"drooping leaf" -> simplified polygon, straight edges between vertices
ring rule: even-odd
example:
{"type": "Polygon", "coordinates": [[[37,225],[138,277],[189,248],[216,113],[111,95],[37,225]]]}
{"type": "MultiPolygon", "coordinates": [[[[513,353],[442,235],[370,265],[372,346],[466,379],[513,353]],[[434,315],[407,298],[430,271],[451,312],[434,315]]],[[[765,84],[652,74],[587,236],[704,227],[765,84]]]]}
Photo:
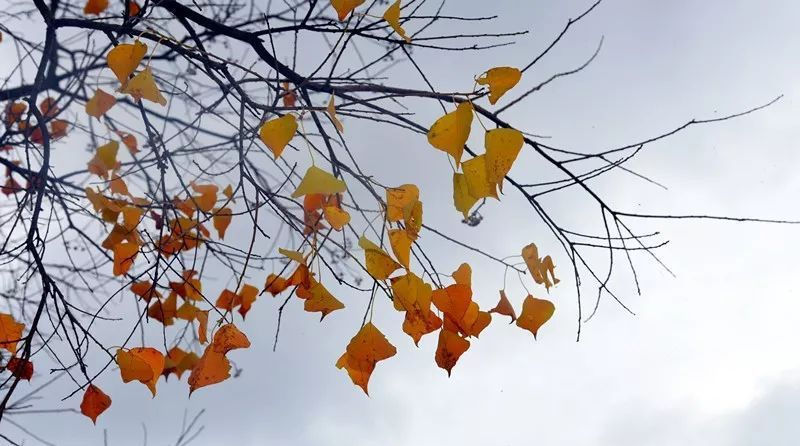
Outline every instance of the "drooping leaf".
{"type": "Polygon", "coordinates": [[[213,224],[221,240],[224,240],[225,234],[227,229],[231,222],[232,218],[232,210],[226,207],[225,208],[219,209],[214,213],[213,220],[213,224]]]}
{"type": "Polygon", "coordinates": [[[285,249],[283,248],[278,248],[279,253],[283,255],[289,259],[301,264],[306,265],[306,257],[302,253],[298,251],[285,249]]]}
{"type": "Polygon", "coordinates": [[[357,7],[364,3],[367,0],[331,0],[331,4],[337,12],[339,21],[344,21],[353,11],[357,7]]]}
{"type": "Polygon", "coordinates": [[[386,200],[387,204],[386,217],[388,222],[395,222],[403,219],[407,209],[413,206],[419,199],[419,190],[417,186],[412,184],[405,184],[398,187],[386,189],[386,200]]]}
{"type": "Polygon", "coordinates": [[[538,284],[543,284],[547,290],[561,281],[554,276],[554,265],[552,259],[549,255],[543,258],[539,258],[538,249],[535,244],[531,243],[522,249],[522,256],[534,280],[538,284]]]}
{"type": "Polygon", "coordinates": [[[217,200],[218,186],[211,184],[198,184],[192,181],[191,186],[194,192],[198,194],[193,196],[193,201],[202,212],[208,212],[212,210],[217,200]]]}
{"type": "Polygon", "coordinates": [[[248,284],[244,284],[238,293],[240,303],[239,312],[244,319],[250,310],[258,295],[259,291],[256,287],[248,284]]]}
{"type": "Polygon", "coordinates": [[[118,349],[116,355],[116,361],[120,369],[122,380],[126,383],[136,380],[146,385],[150,390],[154,398],[156,394],[156,383],[164,368],[164,356],[158,350],[148,347],[138,347],[128,350],[118,349]]]}
{"type": "Polygon", "coordinates": [[[335,297],[320,283],[315,280],[311,279],[311,285],[309,289],[302,288],[298,288],[297,293],[300,298],[301,293],[308,293],[305,295],[304,310],[308,312],[317,312],[321,313],[320,321],[331,312],[345,308],[344,304],[335,297]]]}
{"type": "Polygon", "coordinates": [[[353,383],[361,387],[368,396],[368,383],[377,362],[390,358],[396,354],[396,349],[372,323],[368,321],[350,341],[345,352],[336,363],[336,367],[340,369],[345,368],[353,383]]]}
{"type": "Polygon", "coordinates": [[[476,82],[481,85],[488,85],[489,89],[489,100],[491,104],[495,104],[505,93],[511,89],[520,81],[522,73],[519,69],[511,67],[497,67],[489,70],[482,75],[476,82]]]}
{"type": "Polygon", "coordinates": [[[114,106],[116,102],[116,98],[112,95],[99,88],[94,93],[91,99],[86,103],[85,110],[88,115],[98,119],[114,106]]]}
{"type": "Polygon", "coordinates": [[[467,351],[470,346],[470,342],[452,331],[442,328],[439,334],[439,338],[435,358],[436,363],[440,368],[445,369],[450,377],[453,368],[463,353],[467,351]]]}
{"type": "Polygon", "coordinates": [[[133,265],[134,260],[139,252],[139,245],[135,243],[124,242],[116,245],[113,249],[114,254],[113,261],[113,272],[114,276],[118,276],[126,274],[133,265]]]}
{"type": "Polygon", "coordinates": [[[495,313],[511,317],[511,324],[517,319],[516,313],[513,307],[508,299],[504,290],[499,290],[500,298],[497,304],[493,309],[489,310],[490,313],[495,313]]]}
{"type": "Polygon", "coordinates": [[[477,199],[490,197],[497,198],[496,184],[489,181],[487,175],[486,158],[484,154],[465,161],[462,166],[467,185],[469,195],[477,199]]]}
{"type": "Polygon", "coordinates": [[[309,194],[323,194],[328,195],[342,193],[346,190],[346,185],[344,181],[313,165],[307,170],[296,191],[292,194],[292,198],[297,198],[309,194]]]}
{"type": "Polygon", "coordinates": [[[105,11],[108,8],[109,2],[108,0],[88,0],[83,10],[85,14],[90,15],[88,14],[98,15],[105,11]]]}
{"type": "Polygon", "coordinates": [[[515,129],[507,128],[499,128],[488,131],[485,136],[486,160],[486,165],[487,181],[498,185],[502,191],[504,177],[508,174],[524,143],[524,138],[521,132],[515,129]]]}
{"type": "Polygon", "coordinates": [[[523,310],[519,317],[516,321],[516,325],[531,332],[536,339],[539,328],[551,318],[555,311],[555,307],[553,303],[549,301],[535,298],[528,294],[523,303],[523,310]]]}
{"type": "Polygon", "coordinates": [[[228,324],[221,327],[215,334],[212,342],[206,348],[202,356],[192,370],[188,380],[190,388],[190,394],[199,388],[224,381],[230,376],[230,363],[225,355],[231,350],[241,348],[249,348],[250,342],[245,335],[232,324],[228,324]]]}
{"type": "Polygon", "coordinates": [[[368,272],[371,276],[377,280],[384,280],[388,278],[390,274],[402,266],[396,262],[384,251],[364,236],[359,239],[359,246],[365,251],[365,265],[368,272]]]}
{"type": "Polygon", "coordinates": [[[147,52],[147,45],[138,40],[131,44],[121,44],[112,49],[107,56],[107,63],[109,67],[114,73],[122,85],[125,86],[129,77],[135,70],[147,52]]]}
{"type": "Polygon", "coordinates": [[[466,263],[462,263],[457,270],[453,272],[452,276],[456,283],[460,285],[465,285],[471,288],[471,284],[472,271],[470,265],[466,263]]]}
{"type": "Polygon", "coordinates": [[[422,202],[418,200],[409,207],[404,210],[404,222],[406,226],[406,232],[411,240],[416,240],[420,231],[422,226],[423,208],[422,202]]]}
{"type": "Polygon", "coordinates": [[[99,147],[98,147],[94,157],[88,162],[87,167],[88,171],[97,175],[104,179],[108,179],[108,172],[116,167],[117,163],[117,155],[119,148],[119,143],[116,141],[112,141],[99,147]]]}
{"type": "Polygon", "coordinates": [[[382,17],[392,27],[395,32],[407,42],[411,42],[411,38],[407,35],[405,31],[402,27],[400,23],[401,7],[401,0],[396,0],[385,12],[382,17]]]}
{"type": "Polygon", "coordinates": [[[138,146],[138,142],[135,136],[132,134],[120,131],[116,131],[116,133],[121,139],[121,140],[131,154],[135,154],[139,152],[138,146]]]}
{"type": "Polygon", "coordinates": [[[265,291],[275,296],[280,293],[287,289],[289,285],[287,280],[280,276],[273,274],[269,274],[265,282],[265,291]]]}
{"type": "Polygon", "coordinates": [[[13,355],[16,354],[17,348],[17,344],[22,338],[22,333],[24,328],[24,324],[16,322],[14,318],[10,314],[0,313],[0,349],[4,349],[8,351],[13,355]]]}
{"type": "Polygon", "coordinates": [[[333,95],[331,95],[328,103],[326,111],[335,127],[340,134],[344,132],[344,128],[336,113],[335,100],[333,95]]]}
{"type": "Polygon", "coordinates": [[[478,200],[470,194],[466,176],[461,173],[453,173],[453,197],[456,210],[462,213],[465,219],[467,218],[471,209],[478,200]]]}
{"type": "Polygon", "coordinates": [[[96,425],[97,418],[110,407],[112,402],[111,398],[98,387],[90,383],[87,387],[82,399],[80,406],[81,413],[90,418],[96,425]]]}
{"type": "Polygon", "coordinates": [[[131,79],[125,85],[121,90],[122,93],[130,94],[137,102],[143,99],[165,106],[168,102],[162,94],[149,67],[141,71],[131,79]]]}
{"type": "Polygon", "coordinates": [[[273,154],[275,160],[279,158],[286,146],[292,139],[297,131],[298,125],[294,114],[285,114],[287,115],[267,121],[261,127],[259,131],[260,138],[273,154]]]}
{"type": "Polygon", "coordinates": [[[455,111],[448,113],[436,121],[431,127],[427,135],[429,143],[434,147],[447,153],[453,157],[456,163],[457,168],[460,164],[464,147],[469,137],[473,116],[473,108],[471,102],[462,102],[457,107],[455,111]]]}
{"type": "Polygon", "coordinates": [[[351,218],[348,212],[338,207],[334,206],[325,206],[324,209],[324,216],[325,220],[329,223],[334,230],[340,231],[349,223],[351,218]]]}
{"type": "Polygon", "coordinates": [[[410,254],[412,241],[405,230],[399,229],[390,229],[388,233],[392,250],[399,263],[408,270],[410,267],[410,254]]]}
{"type": "Polygon", "coordinates": [[[5,369],[9,371],[13,376],[17,377],[22,380],[31,381],[34,371],[34,366],[32,362],[28,360],[15,357],[11,357],[5,367],[5,369]]]}

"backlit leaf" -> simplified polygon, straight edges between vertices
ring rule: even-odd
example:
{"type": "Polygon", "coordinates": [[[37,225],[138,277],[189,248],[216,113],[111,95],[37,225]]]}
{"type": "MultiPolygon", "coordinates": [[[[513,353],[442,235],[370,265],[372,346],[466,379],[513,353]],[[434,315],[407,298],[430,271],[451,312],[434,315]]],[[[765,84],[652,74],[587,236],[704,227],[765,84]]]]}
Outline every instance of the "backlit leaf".
{"type": "Polygon", "coordinates": [[[400,23],[401,5],[401,0],[396,0],[385,12],[383,15],[383,19],[387,21],[397,34],[403,38],[406,42],[410,42],[411,38],[407,35],[405,31],[402,27],[400,23]]]}
{"type": "Polygon", "coordinates": [[[543,258],[539,258],[538,250],[535,244],[531,243],[522,249],[522,256],[534,280],[538,284],[543,284],[549,292],[550,287],[561,282],[554,275],[554,265],[551,257],[547,256],[543,258]]]}
{"type": "Polygon", "coordinates": [[[535,298],[528,294],[523,303],[523,310],[519,317],[516,321],[516,325],[521,328],[529,330],[536,339],[539,328],[551,318],[555,311],[555,307],[553,303],[549,301],[535,298]]]}
{"type": "Polygon", "coordinates": [[[114,276],[118,276],[126,274],[133,265],[134,260],[138,253],[139,249],[139,245],[134,243],[124,242],[116,245],[113,249],[114,254],[113,259],[113,272],[114,276]]]}
{"type": "Polygon", "coordinates": [[[339,21],[344,21],[351,12],[357,7],[365,2],[367,0],[331,0],[331,4],[337,12],[339,21]]]}
{"type": "Polygon", "coordinates": [[[468,217],[470,209],[474,206],[478,199],[474,197],[470,194],[466,176],[461,173],[453,173],[453,196],[455,208],[462,213],[465,219],[468,217]]]}
{"type": "Polygon", "coordinates": [[[158,350],[148,347],[139,347],[128,350],[118,349],[116,355],[116,361],[120,369],[122,380],[126,383],[136,380],[146,385],[150,390],[154,398],[156,394],[156,383],[164,368],[164,356],[158,350]]]}
{"type": "Polygon", "coordinates": [[[107,56],[107,63],[109,67],[114,73],[124,87],[127,82],[129,77],[135,70],[147,52],[147,45],[137,40],[131,44],[121,44],[112,49],[107,56]]]}
{"type": "Polygon", "coordinates": [[[8,351],[13,355],[17,352],[17,342],[22,339],[22,333],[24,328],[24,324],[16,322],[10,314],[0,313],[0,349],[4,349],[8,351]]]}
{"type": "Polygon", "coordinates": [[[129,94],[137,101],[144,99],[165,106],[167,102],[166,98],[162,95],[156,83],[150,68],[146,68],[131,79],[127,83],[120,91],[123,93],[129,94]]]}
{"type": "Polygon", "coordinates": [[[521,132],[517,130],[509,128],[499,128],[488,131],[485,136],[486,160],[486,165],[487,181],[499,185],[501,192],[504,178],[508,174],[524,143],[524,138],[521,132]]]}
{"type": "Polygon", "coordinates": [[[227,228],[230,224],[232,219],[232,210],[226,207],[218,210],[214,214],[213,219],[213,223],[214,227],[218,233],[220,239],[224,241],[225,233],[227,228]]]}
{"type": "Polygon", "coordinates": [[[436,121],[431,127],[427,135],[429,143],[434,147],[449,154],[454,158],[457,168],[460,163],[464,147],[469,137],[473,118],[473,108],[471,103],[467,102],[462,102],[457,107],[455,111],[448,113],[436,121]]]}
{"type": "Polygon", "coordinates": [[[497,67],[489,70],[482,75],[476,82],[481,85],[488,85],[489,89],[489,100],[491,104],[495,104],[507,91],[511,89],[520,81],[522,73],[519,69],[511,67],[497,67]]]}
{"type": "Polygon", "coordinates": [[[99,119],[104,114],[114,106],[116,102],[116,98],[103,90],[98,88],[94,93],[91,99],[85,104],[85,110],[88,115],[99,119]]]}
{"type": "Polygon", "coordinates": [[[446,370],[450,377],[452,369],[456,364],[462,354],[467,351],[470,346],[470,342],[452,331],[442,328],[439,334],[439,338],[435,358],[436,364],[441,368],[446,370]]]}
{"type": "Polygon", "coordinates": [[[392,250],[400,264],[408,270],[410,267],[410,254],[412,241],[405,230],[399,229],[393,229],[388,231],[388,233],[392,250]]]}
{"type": "Polygon", "coordinates": [[[279,158],[286,146],[292,139],[297,131],[298,125],[294,114],[285,114],[287,115],[267,121],[261,127],[259,131],[260,138],[273,154],[275,160],[279,158]]]}
{"type": "Polygon", "coordinates": [[[516,313],[513,307],[507,297],[504,290],[500,290],[500,299],[496,306],[488,312],[495,313],[511,317],[511,322],[514,322],[517,318],[516,313]]]}
{"type": "Polygon", "coordinates": [[[313,165],[307,170],[296,191],[292,194],[292,198],[297,198],[309,194],[323,194],[327,195],[341,193],[346,190],[346,185],[344,181],[313,165]]]}
{"type": "Polygon", "coordinates": [[[336,367],[340,369],[345,368],[354,384],[360,386],[368,395],[368,383],[377,362],[390,358],[396,354],[396,349],[372,323],[368,321],[350,341],[345,352],[336,363],[336,367]]]}
{"type": "Polygon", "coordinates": [[[491,197],[497,198],[496,184],[489,181],[487,175],[486,160],[485,155],[480,155],[464,162],[462,167],[466,181],[469,194],[476,199],[491,197]]]}
{"type": "Polygon", "coordinates": [[[391,273],[402,266],[396,262],[384,251],[379,247],[363,236],[359,240],[359,246],[365,251],[365,265],[368,272],[371,276],[377,280],[384,280],[388,278],[391,273]]]}
{"type": "Polygon", "coordinates": [[[405,214],[405,210],[414,205],[419,199],[419,191],[418,187],[412,184],[405,184],[398,187],[386,189],[386,198],[387,206],[386,217],[389,222],[394,222],[402,220],[405,214]]]}
{"type": "Polygon", "coordinates": [[[335,102],[334,97],[332,94],[326,109],[329,116],[332,122],[339,133],[344,133],[344,128],[336,113],[335,102]]]}
{"type": "Polygon", "coordinates": [[[90,418],[95,425],[98,417],[111,406],[112,401],[110,397],[103,392],[100,388],[92,384],[89,384],[83,396],[80,406],[81,413],[90,418]]]}
{"type": "Polygon", "coordinates": [[[108,0],[88,0],[83,10],[85,14],[89,14],[98,15],[103,12],[108,8],[109,2],[108,0]]]}

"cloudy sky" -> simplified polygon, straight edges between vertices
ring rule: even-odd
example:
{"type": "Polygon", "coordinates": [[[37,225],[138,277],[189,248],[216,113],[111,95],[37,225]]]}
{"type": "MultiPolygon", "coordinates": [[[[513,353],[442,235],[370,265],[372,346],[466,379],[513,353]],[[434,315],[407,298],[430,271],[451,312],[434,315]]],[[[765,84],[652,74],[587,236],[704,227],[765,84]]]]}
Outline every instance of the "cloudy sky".
{"type": "MultiPolygon", "coordinates": [[[[359,324],[366,297],[337,290],[339,298],[355,310],[335,313],[320,324],[295,301],[286,314],[277,352],[271,351],[278,302],[261,299],[248,317],[246,331],[254,347],[229,355],[243,371],[239,378],[199,391],[188,400],[185,383],[161,383],[155,402],[143,386],[124,384],[110,371],[99,383],[115,402],[95,427],[80,415],[14,417],[57,445],[103,444],[104,431],[112,445],[143,444],[145,425],[149,445],[173,444],[183,416],[205,408],[201,421],[206,427],[194,445],[431,445],[438,444],[483,445],[795,445],[800,429],[793,416],[800,408],[800,358],[796,347],[799,304],[795,276],[800,227],[696,221],[641,222],[640,228],[659,230],[672,242],[660,254],[675,274],[674,278],[643,256],[635,257],[642,279],[642,296],[620,283],[624,300],[637,314],[633,317],[605,299],[577,344],[575,292],[568,278],[549,294],[559,308],[536,342],[529,334],[497,318],[458,363],[451,378],[434,364],[435,336],[424,338],[418,349],[400,330],[401,317],[385,302],[379,302],[373,319],[399,351],[393,359],[380,363],[371,380],[369,398],[333,365],[359,324]]],[[[521,129],[548,136],[552,145],[586,151],[598,150],[647,138],[695,118],[711,118],[748,109],[783,94],[785,98],[768,109],[738,120],[696,128],[647,147],[630,166],[668,187],[667,191],[620,173],[596,184],[617,209],[655,213],[735,215],[799,219],[798,94],[800,35],[796,22],[800,7],[791,0],[607,0],[572,32],[523,82],[530,87],[554,73],[580,65],[605,37],[599,57],[582,73],[554,83],[505,117],[521,129]]],[[[450,206],[449,169],[445,164],[420,163],[430,152],[423,138],[365,128],[347,135],[367,167],[390,183],[420,183],[428,223],[435,227],[455,227],[454,233],[497,255],[515,254],[532,240],[552,254],[567,277],[566,258],[532,213],[510,194],[487,208],[479,228],[459,227],[450,206]],[[386,153],[404,154],[386,169],[386,153]]],[[[468,88],[473,75],[496,65],[522,65],[543,49],[566,21],[589,6],[586,0],[491,1],[451,0],[447,7],[460,15],[499,15],[493,30],[532,30],[514,46],[484,53],[437,54],[420,51],[416,55],[436,86],[468,88]]],[[[444,271],[453,271],[463,260],[472,263],[475,294],[482,307],[493,306],[503,278],[500,268],[424,234],[426,247],[444,271]]],[[[570,223],[598,218],[596,209],[573,201],[569,194],[546,201],[552,212],[570,223]]],[[[397,85],[420,86],[410,69],[401,65],[396,70],[397,85]]],[[[525,290],[509,280],[508,294],[519,306],[525,290]]],[[[536,175],[538,166],[522,163],[512,173],[536,175]]],[[[44,397],[60,399],[70,387],[57,385],[44,397]]],[[[25,436],[6,424],[1,431],[15,437],[25,436]]],[[[54,406],[77,407],[75,399],[54,406]]]]}

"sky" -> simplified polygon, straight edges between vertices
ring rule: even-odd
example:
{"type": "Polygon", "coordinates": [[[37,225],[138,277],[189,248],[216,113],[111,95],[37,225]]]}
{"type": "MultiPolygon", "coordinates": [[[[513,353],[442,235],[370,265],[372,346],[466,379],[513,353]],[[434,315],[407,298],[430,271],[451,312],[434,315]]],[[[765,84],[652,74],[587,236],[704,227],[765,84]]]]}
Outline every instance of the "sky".
{"type": "MultiPolygon", "coordinates": [[[[143,444],[146,429],[148,445],[174,444],[183,416],[204,409],[201,421],[206,427],[192,445],[432,445],[437,444],[484,445],[783,445],[796,444],[800,426],[793,417],[800,408],[800,359],[796,347],[798,310],[795,254],[800,244],[800,228],[787,225],[698,221],[649,221],[637,227],[661,231],[670,242],[659,254],[675,274],[674,278],[645,256],[634,257],[641,275],[642,295],[629,286],[620,294],[636,315],[632,316],[605,298],[596,317],[583,327],[581,342],[575,342],[576,318],[575,290],[568,277],[548,295],[557,304],[556,314],[536,339],[498,317],[461,359],[450,377],[434,364],[435,336],[425,337],[418,348],[400,330],[401,318],[386,301],[377,304],[374,320],[399,351],[396,356],[379,364],[371,379],[369,398],[333,365],[360,322],[367,298],[336,289],[339,298],[355,310],[331,314],[321,325],[295,302],[287,308],[277,352],[272,351],[278,301],[259,300],[248,318],[246,331],[254,346],[229,355],[243,371],[240,377],[187,395],[185,383],[161,383],[155,402],[143,386],[121,383],[113,371],[99,381],[115,402],[95,427],[80,415],[22,416],[13,419],[58,445],[103,444],[104,434],[112,445],[143,444]]],[[[531,86],[557,72],[581,65],[604,37],[602,50],[590,67],[572,77],[554,82],[505,117],[518,128],[549,137],[548,144],[591,152],[647,138],[694,119],[712,118],[749,109],[784,94],[783,99],[766,110],[732,121],[698,127],[648,146],[629,166],[668,187],[667,191],[620,172],[597,182],[597,188],[616,208],[646,213],[703,214],[800,219],[795,200],[798,192],[798,88],[800,33],[795,23],[800,7],[790,0],[606,0],[568,35],[517,88],[531,86]]],[[[485,209],[483,222],[476,229],[458,225],[451,210],[435,207],[450,202],[449,169],[442,163],[422,162],[429,153],[425,140],[376,126],[347,134],[366,169],[383,174],[386,183],[418,183],[426,206],[426,222],[434,227],[447,227],[476,246],[499,255],[514,254],[532,240],[552,254],[563,277],[569,275],[566,258],[534,215],[511,192],[485,209]],[[386,152],[408,154],[386,168],[386,152]]],[[[448,9],[464,15],[498,14],[493,30],[531,30],[515,45],[483,53],[437,54],[420,50],[416,55],[435,86],[469,88],[473,75],[495,65],[523,65],[541,51],[566,22],[590,4],[579,0],[493,1],[449,1],[448,9]]],[[[484,307],[495,305],[503,269],[423,233],[434,260],[451,272],[464,260],[472,263],[475,298],[484,307]]],[[[545,201],[555,215],[578,226],[596,222],[597,210],[570,193],[545,201]]],[[[401,85],[420,86],[409,65],[400,64],[393,74],[401,85]]],[[[512,174],[545,175],[531,158],[522,157],[512,174]]],[[[509,296],[519,306],[525,290],[509,280],[509,296]]],[[[56,384],[45,398],[61,399],[70,386],[56,384]]],[[[15,427],[3,425],[3,434],[22,435],[15,427]]],[[[419,112],[433,122],[439,110],[419,112]]],[[[55,406],[77,407],[75,398],[55,406]]]]}

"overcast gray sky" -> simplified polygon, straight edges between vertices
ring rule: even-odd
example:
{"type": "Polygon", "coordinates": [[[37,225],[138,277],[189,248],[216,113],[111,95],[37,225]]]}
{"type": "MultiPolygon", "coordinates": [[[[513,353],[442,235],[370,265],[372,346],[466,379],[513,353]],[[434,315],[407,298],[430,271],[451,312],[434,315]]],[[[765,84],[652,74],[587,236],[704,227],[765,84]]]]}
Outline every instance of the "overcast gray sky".
{"type": "MultiPolygon", "coordinates": [[[[36,430],[58,445],[102,444],[104,429],[113,445],[141,444],[145,424],[151,446],[172,443],[184,411],[207,410],[201,420],[207,427],[195,445],[437,445],[790,445],[800,437],[800,356],[796,350],[798,309],[796,274],[800,229],[787,226],[684,221],[642,225],[659,229],[672,241],[660,254],[677,276],[673,278],[643,256],[635,258],[642,274],[642,296],[630,289],[622,295],[637,317],[604,300],[597,317],[584,327],[582,342],[575,343],[575,292],[569,277],[549,294],[559,309],[538,340],[497,318],[456,365],[451,378],[434,364],[435,336],[425,337],[418,348],[400,331],[401,317],[384,302],[375,309],[375,321],[399,351],[396,357],[379,364],[371,380],[368,398],[334,364],[359,322],[366,297],[337,294],[353,311],[334,313],[321,325],[296,302],[287,312],[277,353],[271,351],[277,303],[263,297],[248,316],[246,331],[254,347],[229,355],[244,372],[238,379],[197,391],[189,400],[185,383],[161,383],[155,402],[143,386],[121,383],[116,372],[109,372],[98,383],[115,401],[94,427],[82,416],[60,415],[36,430]]],[[[688,214],[701,213],[800,219],[797,140],[800,33],[797,22],[800,6],[792,0],[605,0],[522,83],[529,87],[556,72],[582,64],[604,35],[604,46],[596,61],[580,74],[554,83],[506,117],[518,128],[550,137],[553,145],[589,151],[635,141],[672,128],[692,118],[710,118],[748,109],[783,94],[785,98],[768,109],[738,120],[696,128],[648,147],[630,166],[670,188],[666,191],[622,174],[597,184],[613,205],[633,211],[688,214]]],[[[472,76],[496,65],[523,65],[549,42],[567,20],[589,6],[588,0],[483,1],[449,1],[447,8],[462,15],[499,14],[493,30],[533,30],[515,45],[486,53],[416,54],[436,87],[469,88],[472,76]]],[[[435,227],[455,226],[448,178],[438,178],[446,165],[419,162],[430,153],[423,138],[398,137],[379,127],[348,133],[349,140],[368,168],[388,184],[417,183],[421,186],[427,222],[435,227]],[[408,159],[386,167],[382,150],[409,153],[408,159]]],[[[484,222],[475,230],[457,226],[455,232],[494,254],[514,254],[532,240],[553,254],[563,276],[567,275],[566,258],[541,225],[512,193],[486,208],[484,222]]],[[[495,304],[503,269],[427,236],[426,247],[444,271],[452,271],[464,260],[473,264],[475,296],[484,308],[495,304]]],[[[563,220],[574,222],[597,217],[596,209],[572,204],[569,196],[547,202],[563,220]]],[[[419,86],[409,67],[400,65],[394,75],[408,77],[408,86],[419,86]]],[[[509,296],[519,304],[525,291],[509,280],[509,296]]],[[[69,386],[56,385],[48,398],[60,398],[69,386]]],[[[514,170],[537,172],[523,157],[514,170]]],[[[29,427],[47,419],[15,417],[29,427]]],[[[77,407],[74,398],[58,407],[77,407]]]]}

